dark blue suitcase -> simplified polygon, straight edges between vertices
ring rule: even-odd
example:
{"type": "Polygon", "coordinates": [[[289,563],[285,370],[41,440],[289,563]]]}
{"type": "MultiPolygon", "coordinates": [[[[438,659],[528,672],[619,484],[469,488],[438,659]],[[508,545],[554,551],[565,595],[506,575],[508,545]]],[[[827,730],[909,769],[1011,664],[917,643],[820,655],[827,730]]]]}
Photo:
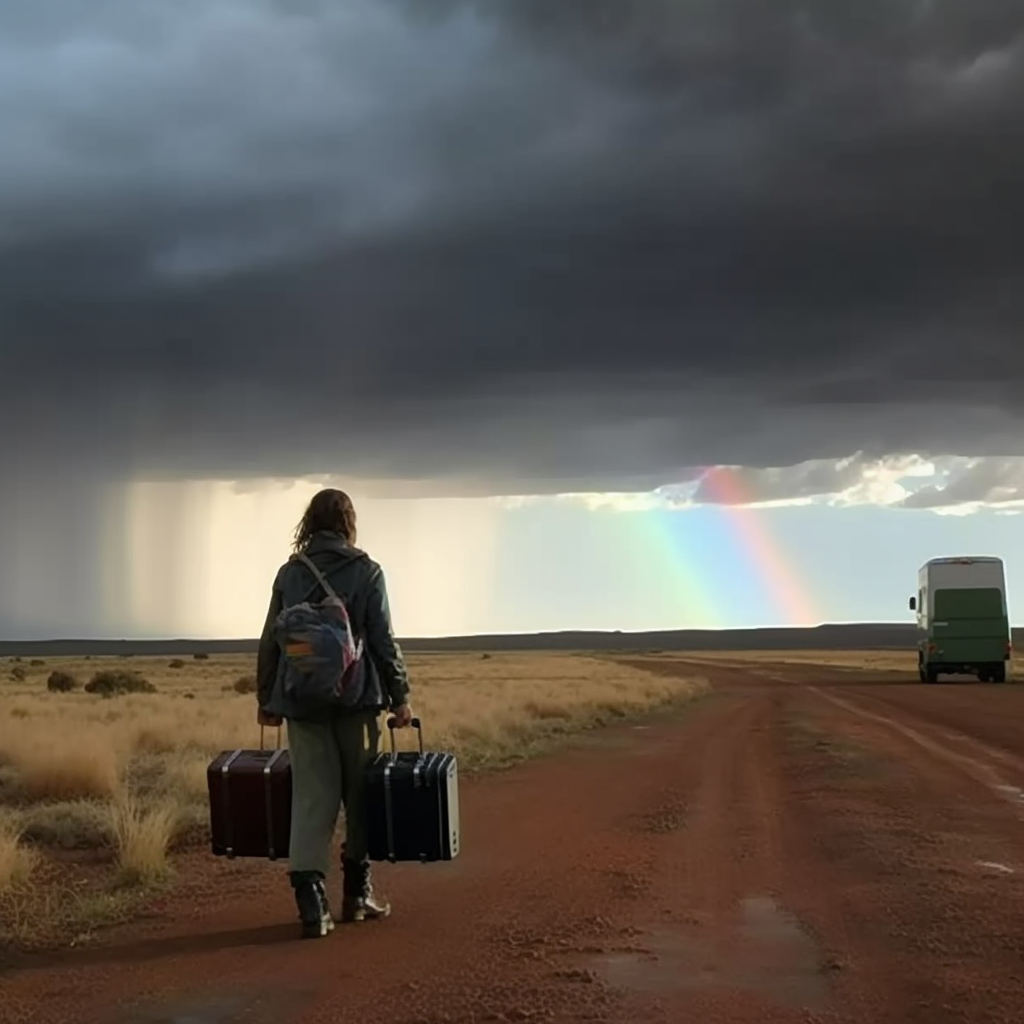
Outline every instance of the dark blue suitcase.
{"type": "Polygon", "coordinates": [[[427,862],[452,860],[458,855],[460,847],[460,829],[457,760],[453,753],[424,751],[421,721],[415,717],[410,724],[418,732],[419,752],[397,752],[395,744],[394,718],[388,718],[391,751],[379,753],[367,766],[365,777],[369,858],[374,861],[405,862],[412,861],[427,862]]]}

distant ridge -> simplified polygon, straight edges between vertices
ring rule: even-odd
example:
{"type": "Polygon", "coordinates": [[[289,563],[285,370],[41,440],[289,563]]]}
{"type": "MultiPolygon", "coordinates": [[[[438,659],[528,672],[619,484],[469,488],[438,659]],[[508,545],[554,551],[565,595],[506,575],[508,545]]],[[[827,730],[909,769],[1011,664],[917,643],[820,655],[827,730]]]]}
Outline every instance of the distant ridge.
{"type": "MultiPolygon", "coordinates": [[[[559,650],[680,650],[853,650],[914,648],[917,628],[912,624],[856,623],[852,624],[825,624],[812,628],[791,627],[721,630],[682,630],[639,632],[599,631],[572,631],[431,638],[410,638],[399,641],[407,652],[428,652],[559,650]]],[[[0,656],[70,656],[101,655],[170,656],[195,653],[218,654],[250,654],[256,651],[257,639],[227,640],[96,640],[56,639],[41,641],[0,641],[0,656]]],[[[1024,629],[1013,629],[1015,643],[1024,640],[1024,629]]]]}

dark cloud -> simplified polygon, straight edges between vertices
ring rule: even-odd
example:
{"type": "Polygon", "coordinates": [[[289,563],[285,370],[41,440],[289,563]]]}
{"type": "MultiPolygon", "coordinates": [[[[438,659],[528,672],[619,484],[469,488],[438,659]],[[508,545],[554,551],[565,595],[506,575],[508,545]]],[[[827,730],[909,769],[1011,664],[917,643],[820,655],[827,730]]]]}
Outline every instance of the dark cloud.
{"type": "Polygon", "coordinates": [[[0,429],[10,441],[0,465],[74,463],[111,476],[342,473],[368,477],[433,478],[453,490],[567,490],[648,487],[683,476],[684,467],[723,463],[763,466],[900,451],[1014,455],[1023,451],[1024,205],[1024,9],[1017,1],[760,3],[749,0],[451,2],[424,10],[406,1],[90,4],[88,20],[74,4],[53,1],[0,9],[0,429]]]}
{"type": "Polygon", "coordinates": [[[944,456],[925,458],[913,454],[870,459],[859,453],[844,459],[811,460],[787,466],[754,468],[749,466],[713,467],[697,474],[688,484],[660,488],[657,497],[674,507],[696,504],[743,505],[822,503],[845,506],[869,504],[920,510],[969,510],[983,506],[1017,512],[1024,507],[1024,457],[982,457],[944,456]]]}

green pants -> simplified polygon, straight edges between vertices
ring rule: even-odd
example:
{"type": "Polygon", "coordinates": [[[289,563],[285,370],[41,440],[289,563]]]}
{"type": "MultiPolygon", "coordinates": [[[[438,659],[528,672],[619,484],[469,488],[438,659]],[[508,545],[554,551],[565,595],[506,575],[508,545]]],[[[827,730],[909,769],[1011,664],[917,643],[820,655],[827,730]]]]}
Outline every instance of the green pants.
{"type": "Polygon", "coordinates": [[[288,720],[288,739],[292,771],[292,813],[289,868],[292,872],[318,871],[326,875],[330,860],[330,848],[340,809],[344,806],[346,831],[346,857],[359,861],[365,857],[367,850],[363,781],[364,768],[379,750],[380,726],[375,713],[367,712],[343,717],[327,722],[288,720]]]}

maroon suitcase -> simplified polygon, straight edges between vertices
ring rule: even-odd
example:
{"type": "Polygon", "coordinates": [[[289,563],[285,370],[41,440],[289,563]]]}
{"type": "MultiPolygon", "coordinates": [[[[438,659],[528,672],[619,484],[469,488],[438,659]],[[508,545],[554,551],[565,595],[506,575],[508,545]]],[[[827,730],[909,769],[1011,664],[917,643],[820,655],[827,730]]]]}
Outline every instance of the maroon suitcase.
{"type": "Polygon", "coordinates": [[[292,793],[292,775],[288,749],[280,747],[280,729],[276,750],[264,749],[262,728],[260,749],[224,751],[211,762],[207,769],[210,810],[211,848],[215,856],[268,858],[272,860],[289,857],[292,793]]]}

